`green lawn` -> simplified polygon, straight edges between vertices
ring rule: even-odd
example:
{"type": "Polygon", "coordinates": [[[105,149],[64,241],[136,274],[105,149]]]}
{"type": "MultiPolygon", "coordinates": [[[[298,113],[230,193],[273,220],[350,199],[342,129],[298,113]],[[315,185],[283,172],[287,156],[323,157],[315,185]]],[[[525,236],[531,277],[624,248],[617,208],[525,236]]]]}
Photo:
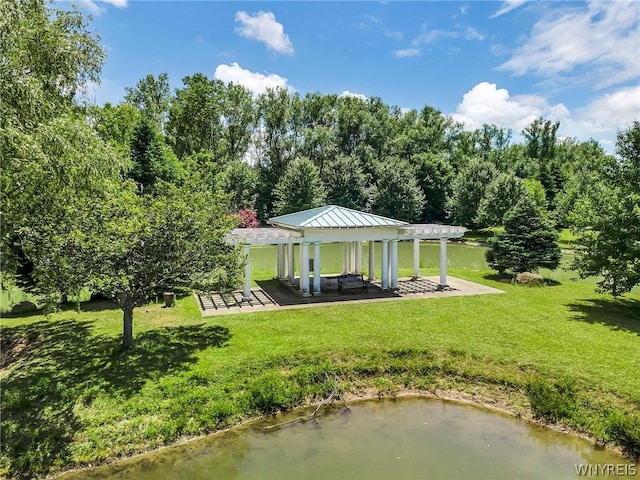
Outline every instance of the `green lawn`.
{"type": "Polygon", "coordinates": [[[592,286],[572,283],[538,288],[519,287],[493,280],[489,273],[457,270],[452,275],[506,290],[507,294],[355,304],[202,318],[192,297],[181,298],[173,310],[151,305],[135,310],[136,350],[125,355],[118,351],[122,313],[103,304],[92,304],[92,311],[2,319],[2,454],[0,474],[42,474],[75,465],[94,463],[171,443],[181,437],[214,431],[255,415],[291,408],[308,400],[325,398],[332,392],[358,392],[366,389],[388,393],[403,388],[499,392],[515,412],[534,413],[623,446],[633,455],[640,452],[640,295],[630,295],[618,300],[595,294],[592,286]]]}

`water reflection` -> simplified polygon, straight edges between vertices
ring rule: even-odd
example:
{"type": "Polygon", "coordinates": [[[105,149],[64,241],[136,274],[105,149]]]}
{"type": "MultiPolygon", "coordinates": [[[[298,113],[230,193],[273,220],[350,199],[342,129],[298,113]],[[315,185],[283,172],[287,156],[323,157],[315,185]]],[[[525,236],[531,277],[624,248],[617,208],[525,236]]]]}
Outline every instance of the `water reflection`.
{"type": "Polygon", "coordinates": [[[245,426],[226,433],[122,463],[118,466],[102,468],[70,478],[158,480],[184,478],[191,480],[206,479],[354,479],[473,478],[576,478],[576,464],[616,464],[627,463],[624,458],[610,451],[592,447],[590,443],[578,437],[557,432],[505,415],[470,406],[436,400],[407,399],[398,401],[367,402],[333,410],[315,419],[286,424],[280,428],[269,427],[301,416],[300,412],[245,426]]]}

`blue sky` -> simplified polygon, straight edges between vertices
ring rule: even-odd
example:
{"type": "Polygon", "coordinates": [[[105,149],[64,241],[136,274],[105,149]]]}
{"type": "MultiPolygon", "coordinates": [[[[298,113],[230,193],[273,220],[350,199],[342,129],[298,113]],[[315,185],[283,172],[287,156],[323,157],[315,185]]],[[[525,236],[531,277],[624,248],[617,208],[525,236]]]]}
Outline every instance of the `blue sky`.
{"type": "Polygon", "coordinates": [[[616,132],[640,117],[640,3],[635,1],[561,2],[530,2],[515,0],[501,2],[451,1],[417,2],[257,2],[81,0],[79,6],[95,17],[92,26],[100,35],[107,54],[101,85],[91,88],[90,101],[119,103],[127,86],[134,86],[143,75],[168,72],[173,89],[182,86],[181,78],[198,72],[226,81],[235,81],[258,93],[269,87],[284,87],[300,93],[317,92],[380,97],[387,104],[419,109],[428,104],[464,123],[469,130],[490,122],[518,133],[538,115],[561,122],[560,135],[586,140],[593,137],[610,151],[616,132]]]}

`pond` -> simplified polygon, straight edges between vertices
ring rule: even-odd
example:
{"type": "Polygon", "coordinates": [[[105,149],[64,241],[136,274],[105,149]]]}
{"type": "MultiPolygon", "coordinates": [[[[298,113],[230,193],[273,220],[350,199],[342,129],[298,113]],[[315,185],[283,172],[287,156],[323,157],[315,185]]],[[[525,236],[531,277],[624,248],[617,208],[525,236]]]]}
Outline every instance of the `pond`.
{"type": "Polygon", "coordinates": [[[154,480],[185,479],[378,479],[449,479],[576,478],[580,470],[589,472],[591,477],[615,467],[617,476],[634,475],[640,467],[609,450],[594,448],[591,443],[577,436],[561,433],[499,412],[453,402],[420,398],[398,400],[370,401],[344,407],[333,407],[325,414],[310,419],[309,412],[294,412],[285,416],[253,423],[203,439],[110,466],[64,476],[64,478],[154,480]],[[308,420],[270,428],[302,416],[308,420]]]}
{"type": "MultiPolygon", "coordinates": [[[[485,259],[486,247],[449,242],[447,249],[448,257],[448,268],[460,268],[483,271],[490,270],[485,259]]],[[[252,274],[270,278],[275,275],[277,253],[275,245],[251,248],[252,274]]],[[[596,285],[597,278],[593,277],[581,279],[576,272],[566,269],[572,259],[572,255],[564,254],[560,268],[555,270],[541,269],[539,273],[548,279],[563,283],[568,282],[573,282],[596,285]]],[[[321,268],[324,273],[334,273],[342,270],[343,247],[341,243],[321,245],[321,268]]],[[[420,268],[439,268],[440,248],[439,243],[422,241],[420,249],[420,268]]],[[[400,276],[411,276],[413,266],[413,243],[409,241],[399,242],[398,249],[400,276]]],[[[368,268],[368,249],[365,245],[363,249],[363,258],[362,263],[365,273],[368,268]]],[[[377,269],[379,270],[381,246],[376,244],[376,253],[377,269]]],[[[640,286],[633,288],[632,293],[640,294],[640,286]]],[[[298,261],[298,249],[295,249],[296,266],[298,261]]]]}

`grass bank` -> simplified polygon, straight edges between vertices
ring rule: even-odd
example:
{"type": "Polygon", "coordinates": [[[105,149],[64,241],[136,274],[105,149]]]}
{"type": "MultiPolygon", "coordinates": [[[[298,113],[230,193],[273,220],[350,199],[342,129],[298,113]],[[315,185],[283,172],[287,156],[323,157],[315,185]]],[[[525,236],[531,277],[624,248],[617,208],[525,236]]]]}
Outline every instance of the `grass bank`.
{"type": "Polygon", "coordinates": [[[173,310],[152,305],[138,309],[135,317],[136,349],[125,356],[119,352],[121,313],[105,304],[91,304],[92,311],[2,319],[2,453],[0,473],[15,477],[45,474],[74,466],[93,464],[159,447],[184,437],[212,432],[253,416],[272,413],[337,393],[378,392],[386,395],[405,388],[433,392],[455,390],[472,397],[497,397],[513,411],[563,425],[625,448],[629,455],[640,455],[640,297],[633,295],[617,300],[595,294],[591,286],[570,283],[540,288],[519,287],[498,282],[487,273],[458,270],[451,275],[506,290],[508,294],[356,304],[201,318],[193,298],[180,299],[173,310]]]}

